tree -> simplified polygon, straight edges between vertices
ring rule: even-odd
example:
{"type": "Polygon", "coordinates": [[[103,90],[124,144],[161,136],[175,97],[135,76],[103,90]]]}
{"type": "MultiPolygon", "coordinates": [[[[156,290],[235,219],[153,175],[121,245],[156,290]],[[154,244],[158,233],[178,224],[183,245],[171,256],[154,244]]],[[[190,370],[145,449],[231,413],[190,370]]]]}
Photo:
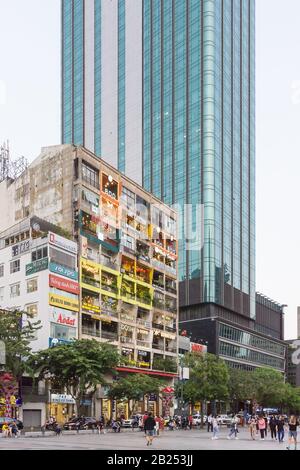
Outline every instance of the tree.
{"type": "Polygon", "coordinates": [[[31,356],[31,341],[35,339],[36,332],[41,328],[41,321],[32,321],[32,317],[27,313],[27,321],[24,320],[24,312],[16,310],[12,311],[4,310],[0,310],[0,341],[3,341],[5,346],[5,354],[6,362],[4,367],[6,371],[12,374],[19,383],[22,377],[25,372],[30,372],[30,369],[28,360],[31,356]]]}
{"type": "MultiPolygon", "coordinates": [[[[229,394],[228,388],[229,378],[229,374],[228,369],[224,361],[216,356],[208,353],[204,354],[194,353],[185,355],[185,365],[190,368],[190,379],[186,381],[183,387],[183,398],[193,404],[197,401],[203,402],[207,401],[224,400],[228,398],[229,394]]],[[[176,386],[176,393],[178,398],[180,397],[179,393],[180,387],[176,386]]],[[[202,408],[202,424],[203,422],[203,405],[202,408]]]]}
{"type": "MultiPolygon", "coordinates": [[[[118,400],[124,400],[133,401],[132,411],[134,410],[136,402],[142,399],[145,395],[150,394],[154,394],[159,395],[161,389],[165,384],[159,379],[154,378],[145,374],[128,374],[127,376],[122,378],[113,384],[111,386],[108,395],[111,399],[118,400]]],[[[129,410],[129,414],[131,414],[131,410],[129,410]]]]}
{"type": "Polygon", "coordinates": [[[280,372],[270,368],[257,368],[249,375],[250,379],[250,390],[251,398],[259,403],[261,407],[266,407],[279,406],[284,398],[286,391],[286,389],[283,376],[280,372]]]}
{"type": "Polygon", "coordinates": [[[106,343],[100,343],[95,340],[76,340],[69,344],[62,344],[55,347],[37,353],[33,355],[30,362],[33,370],[38,376],[39,380],[44,379],[49,380],[52,389],[60,390],[62,393],[66,392],[72,396],[75,401],[78,415],[80,414],[81,405],[84,397],[88,394],[93,397],[99,384],[106,384],[105,377],[106,374],[113,373],[113,369],[120,364],[120,355],[115,347],[106,343]]]}
{"type": "Polygon", "coordinates": [[[236,369],[232,368],[228,368],[229,372],[229,397],[232,402],[235,403],[236,412],[238,412],[237,407],[239,402],[248,400],[251,398],[252,390],[253,390],[251,373],[244,370],[236,369]]]}
{"type": "Polygon", "coordinates": [[[158,370],[169,372],[177,372],[178,367],[177,362],[177,361],[170,357],[165,357],[167,358],[154,358],[153,363],[153,369],[158,370]]]}

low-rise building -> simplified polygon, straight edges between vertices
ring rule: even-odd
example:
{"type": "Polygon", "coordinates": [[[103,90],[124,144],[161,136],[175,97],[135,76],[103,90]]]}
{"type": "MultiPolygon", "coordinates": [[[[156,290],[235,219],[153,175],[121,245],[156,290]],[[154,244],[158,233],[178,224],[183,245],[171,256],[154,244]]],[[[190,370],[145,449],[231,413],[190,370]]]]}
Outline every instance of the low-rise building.
{"type": "MultiPolygon", "coordinates": [[[[0,305],[4,308],[18,307],[42,317],[43,327],[33,348],[40,349],[53,345],[60,341],[69,341],[73,338],[91,338],[115,345],[127,361],[128,366],[118,368],[118,374],[142,373],[164,378],[170,384],[177,374],[178,291],[177,280],[177,240],[176,213],[132,181],[84,148],[70,145],[44,148],[41,154],[16,181],[6,180],[0,183],[0,200],[6,201],[0,225],[1,250],[0,255],[0,276],[3,269],[3,275],[0,281],[0,305]],[[47,234],[44,238],[39,235],[41,231],[47,234]],[[167,369],[163,366],[165,358],[168,365],[167,369]],[[53,226],[60,227],[55,232],[53,226]]],[[[87,412],[104,413],[108,418],[113,414],[128,414],[127,403],[114,404],[105,398],[105,390],[100,390],[96,405],[90,407],[87,403],[87,412]]],[[[147,408],[161,413],[161,403],[157,397],[156,402],[147,403],[147,408]]],[[[139,408],[142,412],[146,403],[139,403],[139,408]]]]}

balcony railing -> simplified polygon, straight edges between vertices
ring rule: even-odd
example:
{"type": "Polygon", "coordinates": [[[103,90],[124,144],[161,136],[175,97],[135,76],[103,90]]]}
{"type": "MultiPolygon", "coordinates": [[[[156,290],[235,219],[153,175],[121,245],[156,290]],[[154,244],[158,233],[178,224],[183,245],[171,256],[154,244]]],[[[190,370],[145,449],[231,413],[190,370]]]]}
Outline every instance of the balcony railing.
{"type": "Polygon", "coordinates": [[[102,281],[101,288],[102,289],[106,291],[111,292],[117,294],[118,292],[118,287],[113,285],[109,285],[102,281]]]}
{"type": "Polygon", "coordinates": [[[153,343],[152,346],[152,348],[160,351],[164,351],[164,345],[162,342],[161,344],[153,343]]]}
{"type": "Polygon", "coordinates": [[[162,324],[152,323],[152,327],[155,329],[164,330],[164,325],[162,324]]]}
{"type": "Polygon", "coordinates": [[[90,285],[97,288],[100,288],[100,282],[96,280],[85,275],[82,275],[81,280],[82,278],[82,282],[88,285],[90,285]]]}
{"type": "Polygon", "coordinates": [[[136,321],[137,324],[143,326],[147,328],[151,328],[151,322],[143,319],[138,318],[136,321]]]}
{"type": "Polygon", "coordinates": [[[103,306],[101,306],[101,313],[108,316],[113,317],[118,317],[118,312],[117,310],[113,310],[105,307],[103,306]]]}
{"type": "Polygon", "coordinates": [[[100,331],[90,327],[82,326],[82,334],[94,337],[100,337],[100,331]]]}
{"type": "Polygon", "coordinates": [[[177,295],[177,289],[172,287],[169,287],[167,284],[166,286],[166,291],[175,295],[177,295]]]}
{"type": "Polygon", "coordinates": [[[111,332],[107,331],[103,331],[103,329],[101,333],[101,338],[106,339],[108,339],[112,341],[118,341],[118,334],[116,333],[111,332]]]}
{"type": "Polygon", "coordinates": [[[177,353],[177,348],[175,347],[169,347],[165,349],[166,352],[175,353],[177,353]]]}
{"type": "Polygon", "coordinates": [[[145,341],[137,340],[136,342],[137,346],[148,348],[150,348],[150,341],[145,341]]]}
{"type": "Polygon", "coordinates": [[[167,326],[165,326],[165,330],[168,332],[172,333],[176,333],[177,329],[176,331],[176,328],[167,326]]]}
{"type": "Polygon", "coordinates": [[[125,292],[126,291],[121,291],[121,296],[126,298],[127,299],[131,300],[135,300],[135,293],[125,292]]]}
{"type": "Polygon", "coordinates": [[[165,305],[164,301],[155,299],[153,301],[153,307],[161,310],[165,310],[165,305]]]}
{"type": "Polygon", "coordinates": [[[107,258],[103,256],[101,256],[100,259],[100,264],[107,267],[112,269],[114,270],[118,270],[118,267],[117,262],[114,262],[107,258]]]}
{"type": "Polygon", "coordinates": [[[134,344],[134,342],[133,338],[128,337],[124,336],[120,336],[120,342],[123,343],[130,344],[134,344]]]}
{"type": "Polygon", "coordinates": [[[137,293],[136,301],[142,303],[146,305],[151,305],[152,300],[151,297],[146,297],[140,296],[139,297],[137,293]]]}

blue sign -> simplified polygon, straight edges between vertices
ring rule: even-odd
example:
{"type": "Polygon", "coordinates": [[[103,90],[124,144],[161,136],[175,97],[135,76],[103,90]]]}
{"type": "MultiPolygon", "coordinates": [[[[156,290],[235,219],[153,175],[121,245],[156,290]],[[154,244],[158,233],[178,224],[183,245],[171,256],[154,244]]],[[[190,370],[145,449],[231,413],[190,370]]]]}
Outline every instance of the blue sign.
{"type": "Polygon", "coordinates": [[[55,346],[63,344],[69,344],[73,341],[67,340],[66,340],[58,338],[54,338],[50,337],[49,340],[49,348],[55,347],[55,346]]]}
{"type": "Polygon", "coordinates": [[[51,262],[49,267],[51,272],[58,274],[65,277],[69,278],[73,280],[78,280],[78,273],[75,271],[69,268],[67,268],[61,265],[51,262]]]}

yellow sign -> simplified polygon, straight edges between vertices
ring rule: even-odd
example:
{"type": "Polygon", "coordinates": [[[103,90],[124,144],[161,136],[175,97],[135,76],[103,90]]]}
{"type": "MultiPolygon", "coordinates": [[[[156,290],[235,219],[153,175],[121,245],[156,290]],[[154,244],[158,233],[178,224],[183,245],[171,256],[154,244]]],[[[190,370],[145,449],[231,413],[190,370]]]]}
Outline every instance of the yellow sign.
{"type": "Polygon", "coordinates": [[[82,302],[82,309],[86,310],[87,311],[99,313],[101,310],[99,306],[88,303],[82,302]]]}
{"type": "Polygon", "coordinates": [[[100,274],[100,265],[89,260],[81,259],[81,267],[92,274],[99,276],[100,274]]]}
{"type": "Polygon", "coordinates": [[[50,293],[49,296],[49,304],[53,306],[59,307],[65,309],[78,312],[79,308],[79,301],[75,299],[72,298],[59,295],[50,293]]]}

